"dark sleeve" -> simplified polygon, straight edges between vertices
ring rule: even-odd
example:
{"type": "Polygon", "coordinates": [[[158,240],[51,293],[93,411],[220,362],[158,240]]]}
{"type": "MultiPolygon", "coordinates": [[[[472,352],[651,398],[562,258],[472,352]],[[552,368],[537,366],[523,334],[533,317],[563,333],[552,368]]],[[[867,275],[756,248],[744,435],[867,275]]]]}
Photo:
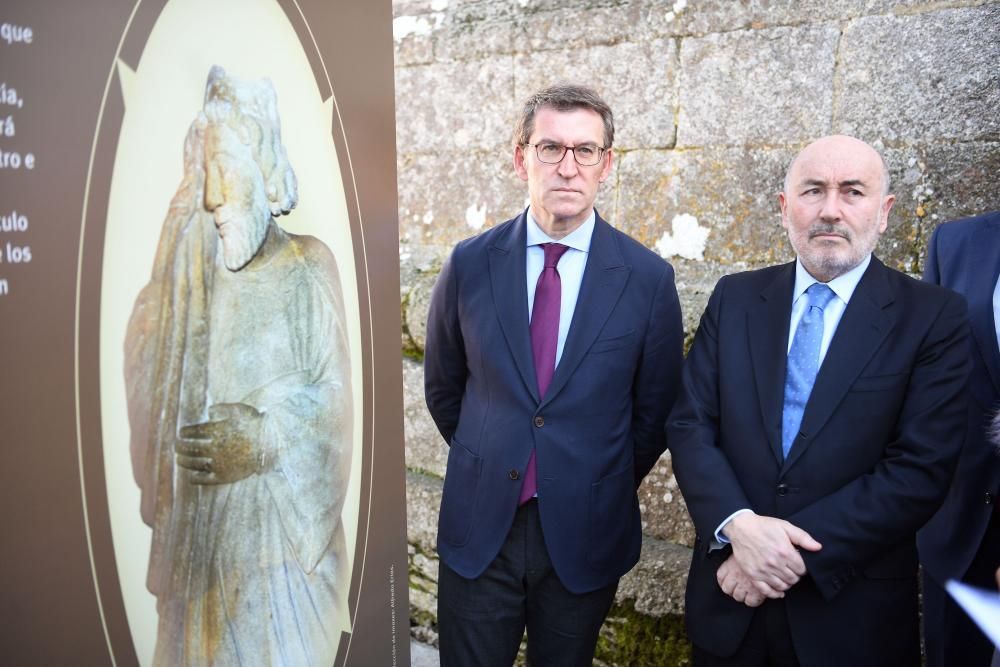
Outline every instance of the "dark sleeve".
{"type": "Polygon", "coordinates": [[[704,313],[683,370],[680,394],[667,422],[667,436],[674,472],[697,531],[707,545],[721,522],[739,509],[752,507],[719,442],[720,407],[719,402],[719,327],[726,277],[717,284],[704,313]]]}
{"type": "Polygon", "coordinates": [[[938,226],[934,231],[928,245],[928,253],[926,258],[923,276],[923,281],[940,285],[941,281],[940,268],[938,262],[938,245],[940,238],[940,234],[942,227],[938,226]]]}
{"type": "Polygon", "coordinates": [[[682,362],[683,326],[672,266],[668,264],[665,268],[654,297],[639,366],[633,385],[633,407],[632,430],[634,438],[635,482],[637,486],[648,473],[666,448],[666,440],[663,425],[677,395],[682,362]]]}
{"type": "Polygon", "coordinates": [[[952,293],[943,304],[927,333],[914,362],[898,420],[881,459],[872,470],[787,518],[792,523],[802,528],[823,545],[819,552],[801,552],[808,570],[824,597],[830,599],[864,567],[906,541],[932,516],[944,500],[964,438],[967,403],[965,388],[968,376],[967,311],[964,298],[952,293]]]}
{"type": "Polygon", "coordinates": [[[425,399],[429,411],[440,433],[449,445],[456,430],[468,372],[464,344],[459,316],[458,281],[456,266],[457,247],[444,266],[433,289],[426,331],[424,367],[425,375],[425,399]]]}

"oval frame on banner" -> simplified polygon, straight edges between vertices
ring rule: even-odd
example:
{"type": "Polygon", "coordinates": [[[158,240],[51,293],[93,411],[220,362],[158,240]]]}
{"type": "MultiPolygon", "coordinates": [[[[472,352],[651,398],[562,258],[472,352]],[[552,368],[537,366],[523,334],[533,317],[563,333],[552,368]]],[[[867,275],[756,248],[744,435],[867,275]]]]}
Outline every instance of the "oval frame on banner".
{"type": "Polygon", "coordinates": [[[192,0],[169,0],[157,2],[136,2],[112,64],[94,137],[81,225],[76,317],[78,454],[88,543],[102,621],[112,662],[150,664],[156,631],[155,598],[144,587],[151,531],[139,518],[139,491],[132,476],[122,369],[125,326],[137,293],[148,280],[153,256],[170,200],[181,179],[183,140],[190,122],[200,109],[209,65],[218,64],[240,79],[270,78],[277,92],[283,139],[299,181],[300,206],[277,222],[286,231],[314,236],[331,248],[339,267],[349,329],[354,415],[352,468],[343,518],[352,568],[347,595],[350,619],[338,619],[337,630],[342,632],[334,665],[347,664],[364,571],[372,509],[374,432],[372,343],[374,336],[364,225],[346,134],[327,67],[302,8],[296,0],[230,0],[205,4],[192,0]],[[97,360],[80,352],[95,347],[101,351],[97,360]],[[127,632],[116,626],[123,615],[127,620],[127,632]],[[94,219],[107,210],[106,220],[94,219]]]}

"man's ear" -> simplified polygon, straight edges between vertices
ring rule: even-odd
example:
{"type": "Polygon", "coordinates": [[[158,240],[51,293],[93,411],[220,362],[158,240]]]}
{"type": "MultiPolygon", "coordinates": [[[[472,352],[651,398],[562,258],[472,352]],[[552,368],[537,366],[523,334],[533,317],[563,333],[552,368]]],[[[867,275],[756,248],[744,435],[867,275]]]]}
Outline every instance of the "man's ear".
{"type": "Polygon", "coordinates": [[[878,230],[880,234],[885,232],[887,228],[889,214],[895,202],[895,195],[891,194],[884,198],[881,206],[880,215],[881,218],[878,230]]]}
{"type": "Polygon", "coordinates": [[[515,171],[522,180],[527,181],[528,177],[527,168],[525,162],[526,157],[522,146],[519,145],[514,147],[513,162],[515,171]]]}
{"type": "Polygon", "coordinates": [[[605,182],[610,175],[613,165],[614,154],[613,149],[609,148],[605,153],[599,181],[601,183],[605,182]]]}
{"type": "Polygon", "coordinates": [[[784,192],[779,192],[777,196],[779,203],[781,215],[781,223],[783,228],[788,229],[787,214],[787,200],[784,192]]]}

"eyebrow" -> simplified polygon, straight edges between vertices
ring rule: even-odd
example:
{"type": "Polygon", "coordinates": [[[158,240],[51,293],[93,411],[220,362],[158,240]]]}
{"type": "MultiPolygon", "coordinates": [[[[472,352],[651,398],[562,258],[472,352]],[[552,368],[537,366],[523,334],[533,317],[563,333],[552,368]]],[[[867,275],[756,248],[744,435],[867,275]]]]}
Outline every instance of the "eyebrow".
{"type": "MultiPolygon", "coordinates": [[[[557,144],[563,146],[568,146],[571,144],[566,144],[562,142],[552,139],[545,138],[543,137],[532,143],[540,144],[545,143],[557,144]]],[[[587,145],[600,146],[600,143],[591,140],[587,140],[582,143],[574,144],[574,146],[583,146],[587,145]]]]}
{"type": "MultiPolygon", "coordinates": [[[[863,187],[867,187],[866,183],[860,179],[849,179],[847,180],[841,181],[837,184],[840,188],[860,186],[863,187]]],[[[807,179],[801,184],[804,186],[827,186],[827,181],[820,179],[807,179]]]]}

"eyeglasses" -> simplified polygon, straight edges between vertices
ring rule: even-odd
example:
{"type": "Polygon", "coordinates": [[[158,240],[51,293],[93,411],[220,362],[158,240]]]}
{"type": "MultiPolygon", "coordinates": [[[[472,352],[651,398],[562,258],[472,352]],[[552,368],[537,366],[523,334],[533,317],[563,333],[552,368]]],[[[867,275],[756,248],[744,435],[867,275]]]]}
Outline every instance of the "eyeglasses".
{"type": "Polygon", "coordinates": [[[538,160],[547,164],[557,164],[562,161],[567,151],[571,151],[577,164],[584,166],[593,166],[600,163],[607,148],[589,144],[574,146],[565,146],[560,144],[547,142],[535,144],[525,143],[524,146],[534,146],[538,160]]]}

